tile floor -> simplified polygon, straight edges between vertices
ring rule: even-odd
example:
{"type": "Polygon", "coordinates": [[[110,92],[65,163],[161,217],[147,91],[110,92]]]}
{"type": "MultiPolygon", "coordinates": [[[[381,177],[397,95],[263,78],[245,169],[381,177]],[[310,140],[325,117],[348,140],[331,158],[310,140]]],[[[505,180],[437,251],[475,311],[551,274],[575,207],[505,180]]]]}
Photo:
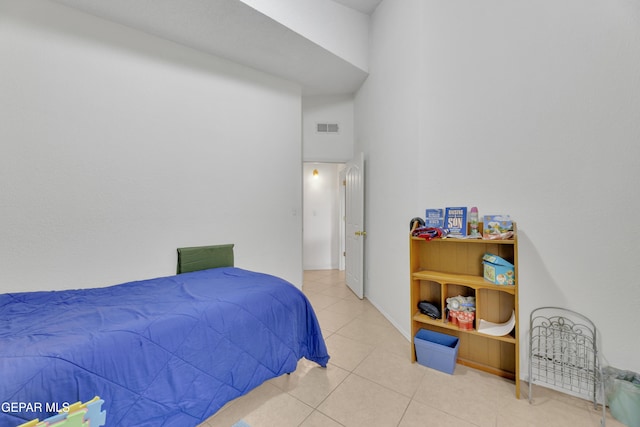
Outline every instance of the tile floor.
{"type": "MultiPolygon", "coordinates": [[[[522,387],[521,399],[517,400],[512,382],[458,364],[453,376],[410,362],[410,343],[366,300],[360,300],[344,285],[344,273],[334,270],[305,271],[303,289],[311,302],[319,319],[331,358],[326,370],[302,358],[295,373],[270,380],[248,394],[229,403],[199,427],[229,427],[241,419],[252,427],[294,427],[380,426],[512,427],[592,427],[600,426],[601,411],[596,411],[589,402],[544,388],[534,388],[534,403],[528,404],[526,382],[522,387]]],[[[625,427],[608,414],[606,425],[610,427],[625,427]]]]}

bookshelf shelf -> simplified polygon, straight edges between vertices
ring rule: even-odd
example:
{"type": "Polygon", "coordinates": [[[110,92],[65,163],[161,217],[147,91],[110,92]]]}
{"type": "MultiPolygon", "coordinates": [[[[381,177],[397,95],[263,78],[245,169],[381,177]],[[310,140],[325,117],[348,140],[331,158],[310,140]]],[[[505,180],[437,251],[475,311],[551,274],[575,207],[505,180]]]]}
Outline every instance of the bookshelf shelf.
{"type": "MultiPolygon", "coordinates": [[[[452,238],[428,240],[418,237],[410,237],[411,324],[413,337],[422,328],[459,337],[460,345],[457,362],[472,367],[513,380],[515,384],[515,394],[519,399],[519,340],[517,336],[518,324],[518,295],[517,232],[512,240],[459,239],[452,238]],[[516,326],[510,334],[503,336],[488,335],[477,331],[475,327],[470,330],[462,329],[446,320],[445,311],[447,304],[445,299],[459,295],[475,297],[476,305],[475,324],[481,319],[499,324],[507,321],[515,311],[516,326]],[[515,264],[515,285],[496,285],[483,278],[482,256],[486,253],[497,255],[515,264]],[[417,306],[419,301],[429,301],[441,310],[442,319],[433,319],[419,312],[417,306]]],[[[415,347],[412,342],[412,361],[416,360],[415,347]]]]}

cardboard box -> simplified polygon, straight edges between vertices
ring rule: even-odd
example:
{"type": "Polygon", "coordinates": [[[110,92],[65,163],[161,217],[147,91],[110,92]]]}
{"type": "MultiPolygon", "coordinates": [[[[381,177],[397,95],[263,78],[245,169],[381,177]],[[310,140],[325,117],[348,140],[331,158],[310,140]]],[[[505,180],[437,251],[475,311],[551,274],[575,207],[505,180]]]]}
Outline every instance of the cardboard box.
{"type": "Polygon", "coordinates": [[[515,285],[515,274],[514,265],[506,260],[496,255],[486,253],[483,257],[484,279],[492,283],[499,285],[515,285]]]}
{"type": "Polygon", "coordinates": [[[414,338],[417,360],[419,364],[450,374],[453,374],[455,368],[459,346],[459,339],[456,337],[424,329],[420,329],[414,338]]]}

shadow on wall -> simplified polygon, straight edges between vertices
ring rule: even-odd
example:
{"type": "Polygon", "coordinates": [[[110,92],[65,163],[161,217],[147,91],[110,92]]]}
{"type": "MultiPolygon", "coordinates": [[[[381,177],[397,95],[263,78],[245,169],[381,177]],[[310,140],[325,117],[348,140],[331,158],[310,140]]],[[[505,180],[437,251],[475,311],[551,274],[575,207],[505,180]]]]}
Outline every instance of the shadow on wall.
{"type": "Polygon", "coordinates": [[[556,283],[532,241],[522,229],[518,229],[518,278],[520,282],[519,287],[520,322],[526,331],[528,329],[529,315],[533,309],[543,306],[553,306],[569,308],[569,298],[556,283]]]}
{"type": "Polygon", "coordinates": [[[537,308],[547,306],[567,307],[569,299],[562,291],[551,275],[538,251],[524,230],[518,228],[518,277],[519,283],[518,287],[519,299],[519,324],[518,331],[520,338],[520,361],[521,365],[520,374],[522,379],[528,382],[529,344],[530,336],[529,332],[531,312],[537,308]]]}
{"type": "MultiPolygon", "coordinates": [[[[25,23],[36,28],[38,32],[46,32],[73,40],[89,41],[122,52],[129,52],[136,57],[144,57],[152,61],[165,63],[181,69],[186,68],[221,77],[230,82],[241,82],[246,85],[245,77],[259,84],[266,84],[268,88],[280,79],[217,56],[191,49],[185,49],[183,45],[170,40],[133,29],[114,31],[114,26],[121,26],[112,22],[105,18],[96,15],[88,18],[88,13],[62,3],[52,5],[47,2],[40,1],[35,9],[29,12],[29,21],[25,23]],[[133,32],[136,36],[132,37],[133,32]]],[[[285,83],[286,89],[298,94],[298,89],[296,85],[285,83]]]]}

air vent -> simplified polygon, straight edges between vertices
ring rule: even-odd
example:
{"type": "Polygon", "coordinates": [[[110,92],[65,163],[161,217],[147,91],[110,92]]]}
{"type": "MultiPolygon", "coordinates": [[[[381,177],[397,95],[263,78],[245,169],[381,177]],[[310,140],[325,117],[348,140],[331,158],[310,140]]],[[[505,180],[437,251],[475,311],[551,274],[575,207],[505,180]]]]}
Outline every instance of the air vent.
{"type": "Polygon", "coordinates": [[[320,133],[339,133],[339,124],[335,123],[317,123],[317,132],[320,133]]]}

